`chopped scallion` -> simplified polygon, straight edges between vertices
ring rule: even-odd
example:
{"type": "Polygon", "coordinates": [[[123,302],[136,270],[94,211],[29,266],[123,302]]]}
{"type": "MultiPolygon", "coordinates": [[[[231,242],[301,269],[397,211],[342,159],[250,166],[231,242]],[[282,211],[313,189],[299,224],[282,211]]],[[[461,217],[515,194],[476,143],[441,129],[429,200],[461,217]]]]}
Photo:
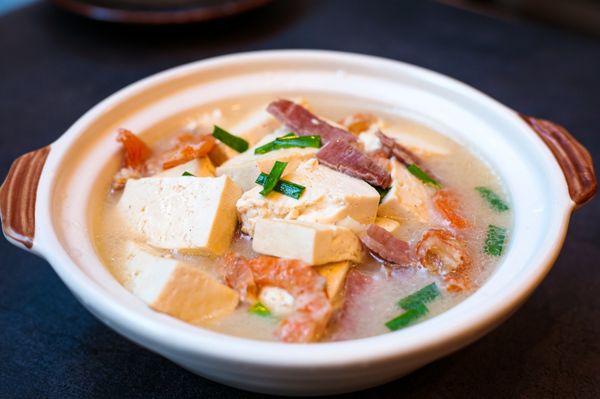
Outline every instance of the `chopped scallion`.
{"type": "Polygon", "coordinates": [[[269,310],[266,306],[259,302],[256,302],[255,304],[251,306],[248,310],[248,312],[262,317],[266,317],[271,316],[271,312],[269,310]]]}
{"type": "Polygon", "coordinates": [[[499,256],[502,254],[506,237],[506,228],[500,227],[493,225],[489,225],[484,245],[484,252],[489,255],[495,256],[499,256]]]}
{"type": "Polygon", "coordinates": [[[404,312],[404,313],[385,323],[386,327],[392,331],[395,331],[408,326],[429,312],[427,308],[423,303],[415,303],[414,306],[404,312]]]}
{"type": "MultiPolygon", "coordinates": [[[[280,179],[273,190],[280,193],[298,200],[303,193],[305,189],[305,187],[295,183],[280,179]]],[[[261,173],[255,182],[260,185],[264,185],[268,176],[267,174],[261,173]]]]}
{"type": "Polygon", "coordinates": [[[281,176],[287,165],[287,162],[274,161],[275,162],[271,170],[264,183],[263,188],[260,192],[261,195],[266,196],[273,190],[279,181],[281,176]]]}
{"type": "Polygon", "coordinates": [[[490,204],[491,208],[498,212],[503,212],[509,209],[508,205],[500,198],[501,197],[489,188],[480,186],[475,188],[480,194],[482,198],[486,200],[490,204]]]}
{"type": "Polygon", "coordinates": [[[408,296],[404,298],[398,302],[398,306],[405,310],[411,309],[421,304],[427,303],[438,297],[440,293],[435,283],[431,283],[423,288],[408,296]]]}
{"type": "Polygon", "coordinates": [[[384,324],[392,331],[395,331],[411,324],[429,312],[425,304],[438,297],[440,293],[435,283],[432,283],[398,301],[398,306],[405,310],[405,312],[389,321],[384,324]]]}
{"type": "Polygon", "coordinates": [[[187,176],[196,177],[195,175],[189,172],[185,171],[184,171],[182,175],[183,176],[187,176]]]}
{"type": "Polygon", "coordinates": [[[423,183],[428,184],[436,188],[441,188],[442,186],[441,184],[430,176],[424,171],[416,165],[415,164],[411,164],[407,166],[408,171],[413,175],[423,182],[423,183]]]}
{"type": "Polygon", "coordinates": [[[247,141],[226,131],[218,126],[214,124],[212,135],[217,139],[226,145],[240,153],[245,151],[248,149],[249,145],[247,141]]]}
{"type": "Polygon", "coordinates": [[[321,148],[321,136],[298,136],[293,133],[290,133],[284,136],[279,137],[272,141],[255,149],[255,154],[263,154],[277,149],[297,147],[302,148],[310,147],[315,148],[321,148]]]}

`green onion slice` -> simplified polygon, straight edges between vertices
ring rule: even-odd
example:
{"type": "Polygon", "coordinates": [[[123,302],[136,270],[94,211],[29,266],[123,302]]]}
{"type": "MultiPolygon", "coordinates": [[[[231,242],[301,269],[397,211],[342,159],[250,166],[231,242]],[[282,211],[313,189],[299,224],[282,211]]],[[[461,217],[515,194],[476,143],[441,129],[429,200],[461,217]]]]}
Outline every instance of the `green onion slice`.
{"type": "Polygon", "coordinates": [[[183,176],[187,176],[196,177],[195,175],[189,172],[185,171],[184,171],[182,175],[183,176]]]}
{"type": "Polygon", "coordinates": [[[245,151],[248,149],[249,145],[247,141],[241,138],[230,133],[216,125],[214,125],[212,135],[217,139],[226,145],[240,153],[245,151]]]}
{"type": "Polygon", "coordinates": [[[271,316],[271,312],[270,311],[266,306],[259,302],[256,302],[255,304],[251,306],[248,310],[248,312],[262,317],[266,317],[271,316]]]}
{"type": "MultiPolygon", "coordinates": [[[[288,181],[280,179],[275,186],[276,187],[272,190],[280,193],[295,199],[299,199],[305,190],[305,187],[301,185],[288,181]]],[[[260,185],[264,186],[268,175],[261,173],[255,182],[260,185]]]]}
{"type": "Polygon", "coordinates": [[[275,162],[271,170],[264,183],[263,188],[260,192],[261,195],[266,196],[273,191],[285,169],[288,163],[287,162],[275,161],[275,162]]]}
{"type": "Polygon", "coordinates": [[[384,189],[380,187],[373,186],[376,190],[379,193],[380,197],[379,203],[381,203],[392,187],[391,186],[385,189],[384,189]]]}
{"type": "Polygon", "coordinates": [[[408,171],[413,175],[423,182],[423,183],[428,184],[436,188],[442,188],[442,185],[430,176],[415,164],[411,164],[407,166],[408,171]]]}
{"type": "Polygon", "coordinates": [[[430,302],[441,294],[435,283],[431,283],[412,294],[402,299],[398,302],[398,306],[407,311],[420,305],[430,302]]]}
{"type": "Polygon", "coordinates": [[[415,303],[414,306],[409,309],[404,313],[392,319],[385,323],[385,326],[392,331],[395,331],[408,326],[412,324],[416,321],[423,316],[428,313],[427,307],[422,303],[415,303]]]}
{"type": "Polygon", "coordinates": [[[500,196],[490,189],[486,187],[481,186],[474,189],[479,192],[482,198],[486,200],[489,204],[491,208],[498,212],[504,212],[509,209],[508,205],[500,198],[500,196]]]}
{"type": "Polygon", "coordinates": [[[495,256],[499,256],[502,254],[506,237],[506,228],[500,227],[493,225],[489,225],[487,230],[487,234],[484,245],[484,252],[489,255],[495,256]]]}
{"type": "Polygon", "coordinates": [[[423,316],[428,313],[428,309],[424,304],[432,301],[440,295],[439,290],[434,282],[409,295],[398,302],[398,306],[405,310],[405,312],[384,324],[392,331],[395,331],[410,325],[423,316]]]}
{"type": "Polygon", "coordinates": [[[313,148],[321,148],[321,137],[316,135],[314,136],[299,136],[294,133],[290,133],[284,136],[279,137],[272,141],[255,149],[254,154],[263,154],[277,149],[297,147],[302,148],[312,147],[313,148]]]}

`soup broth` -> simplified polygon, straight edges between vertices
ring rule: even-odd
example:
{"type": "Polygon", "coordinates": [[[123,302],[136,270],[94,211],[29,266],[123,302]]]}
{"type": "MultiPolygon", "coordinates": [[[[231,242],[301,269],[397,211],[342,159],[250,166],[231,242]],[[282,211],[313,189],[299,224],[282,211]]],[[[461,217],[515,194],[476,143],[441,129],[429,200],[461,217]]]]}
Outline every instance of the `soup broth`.
{"type": "MultiPolygon", "coordinates": [[[[389,172],[393,161],[410,186],[398,195],[398,183],[392,170],[392,189],[381,198],[377,222],[398,241],[405,243],[408,262],[397,265],[364,238],[369,224],[343,218],[330,224],[352,232],[363,241],[361,262],[352,260],[337,295],[331,300],[331,309],[324,328],[308,341],[332,341],[354,339],[387,333],[397,328],[387,322],[412,310],[398,306],[400,300],[434,283],[438,294],[433,298],[421,301],[419,309],[426,309],[406,327],[435,316],[459,303],[481,286],[496,268],[507,245],[511,221],[510,205],[500,180],[491,168],[464,145],[454,141],[408,115],[377,104],[365,105],[361,100],[294,93],[289,96],[331,125],[353,133],[358,139],[356,147],[375,160],[389,172]],[[406,165],[392,155],[382,156],[382,145],[377,139],[377,129],[391,137],[423,163],[406,165]],[[433,230],[450,243],[436,241],[431,252],[425,250],[424,237],[433,230]],[[409,202],[399,214],[394,214],[390,194],[409,202]],[[414,165],[436,184],[404,171],[414,165]],[[459,271],[445,272],[446,262],[460,262],[459,271]],[[452,275],[465,272],[469,276],[455,284],[452,275]],[[428,195],[424,203],[410,203],[423,192],[428,195]],[[441,192],[452,194],[440,205],[436,202],[441,192]],[[413,207],[426,210],[426,216],[410,212],[413,207]],[[457,261],[456,248],[465,252],[457,261]],[[450,204],[451,214],[446,214],[444,204],[450,204]],[[392,211],[380,212],[387,203],[392,211]],[[416,187],[417,195],[409,187],[416,187]]],[[[109,191],[94,211],[94,242],[106,266],[121,284],[149,303],[140,281],[135,280],[140,272],[125,266],[131,263],[131,242],[159,259],[179,261],[203,272],[217,283],[236,289],[224,276],[223,270],[226,259],[220,254],[163,248],[146,241],[119,206],[124,191],[119,187],[109,191]]],[[[247,140],[251,146],[268,133],[280,138],[293,130],[269,118],[263,111],[274,98],[265,96],[231,100],[185,111],[138,134],[147,142],[155,154],[167,151],[173,144],[174,137],[184,134],[208,134],[216,124],[234,135],[245,136],[235,127],[246,126],[260,132],[247,140]],[[256,129],[257,124],[276,128],[256,129]]],[[[241,295],[234,308],[224,314],[188,320],[160,307],[156,308],[195,324],[222,333],[260,340],[279,340],[283,322],[290,314],[278,315],[266,306],[256,312],[256,299],[245,300],[241,295]]],[[[256,210],[239,215],[242,203],[250,190],[244,187],[244,194],[237,201],[238,223],[227,251],[248,260],[269,254],[254,252],[249,221],[256,210]]],[[[157,179],[156,170],[146,171],[144,176],[128,176],[127,185],[134,179],[157,179]]],[[[217,146],[231,157],[241,156],[219,142],[217,146]]],[[[258,198],[263,202],[284,195],[272,193],[258,198]]],[[[391,239],[386,235],[378,245],[387,246],[391,239]]],[[[313,162],[314,154],[298,162],[313,162]]],[[[311,195],[308,184],[302,196],[311,195]]],[[[295,247],[309,244],[295,241],[295,247]]],[[[164,179],[184,179],[184,177],[164,177],[164,179]]],[[[285,219],[294,221],[289,213],[285,219]]],[[[258,234],[258,228],[251,233],[258,234]]]]}

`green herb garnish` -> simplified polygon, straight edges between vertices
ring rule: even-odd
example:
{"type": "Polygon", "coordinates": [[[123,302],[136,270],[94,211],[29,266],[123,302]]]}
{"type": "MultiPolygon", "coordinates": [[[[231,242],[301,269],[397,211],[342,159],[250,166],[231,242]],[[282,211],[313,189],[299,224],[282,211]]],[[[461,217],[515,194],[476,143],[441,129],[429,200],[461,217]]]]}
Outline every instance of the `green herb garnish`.
{"type": "Polygon", "coordinates": [[[430,176],[415,164],[411,164],[407,166],[408,171],[413,175],[423,182],[423,183],[428,184],[436,188],[442,188],[442,185],[430,176]]]}
{"type": "Polygon", "coordinates": [[[212,135],[217,139],[226,145],[240,153],[245,151],[248,149],[249,145],[247,141],[226,131],[218,126],[214,124],[212,135]]]}
{"type": "Polygon", "coordinates": [[[486,200],[490,204],[491,208],[498,212],[503,212],[509,209],[508,205],[500,198],[501,197],[489,188],[480,186],[475,188],[480,194],[482,198],[486,200]]]}
{"type": "Polygon", "coordinates": [[[379,203],[381,203],[385,197],[391,189],[391,186],[386,189],[380,188],[382,187],[373,186],[378,193],[379,193],[380,197],[379,203]]]}
{"type": "MultiPolygon", "coordinates": [[[[255,149],[255,154],[263,154],[271,151],[275,149],[274,146],[274,141],[267,143],[255,149]]],[[[279,139],[289,137],[298,136],[294,133],[291,132],[287,134],[278,138],[279,139]]]]}
{"type": "Polygon", "coordinates": [[[395,331],[408,326],[429,312],[427,308],[423,303],[416,303],[415,305],[404,313],[385,323],[385,326],[392,331],[395,331]]]}
{"type": "Polygon", "coordinates": [[[423,288],[408,296],[404,298],[398,302],[398,306],[405,310],[409,310],[421,304],[427,303],[438,297],[440,293],[435,283],[431,283],[423,288]]]}
{"type": "Polygon", "coordinates": [[[263,188],[260,192],[261,195],[266,196],[273,191],[288,163],[286,162],[275,161],[275,162],[271,170],[264,183],[263,188]]]}
{"type": "Polygon", "coordinates": [[[398,306],[405,310],[405,312],[389,321],[384,324],[392,331],[395,331],[411,324],[429,312],[425,304],[438,297],[440,293],[435,282],[428,285],[408,296],[402,299],[398,302],[398,306]]]}
{"type": "Polygon", "coordinates": [[[256,302],[255,304],[251,306],[248,310],[248,312],[262,317],[266,317],[271,316],[271,312],[270,311],[266,306],[259,302],[256,302]]]}
{"type": "Polygon", "coordinates": [[[495,256],[499,256],[502,254],[505,240],[506,238],[506,228],[500,227],[493,225],[488,226],[487,234],[484,245],[484,252],[489,255],[495,256]]]}
{"type": "Polygon", "coordinates": [[[285,148],[290,148],[294,147],[305,148],[309,147],[316,148],[321,148],[321,136],[299,136],[294,133],[290,133],[284,136],[279,137],[272,141],[255,149],[254,154],[262,154],[267,153],[271,151],[280,149],[285,148]]]}
{"type": "MultiPolygon", "coordinates": [[[[301,185],[295,183],[280,179],[275,186],[276,187],[272,190],[280,193],[298,200],[305,190],[305,187],[301,185]]],[[[268,176],[267,174],[261,173],[255,182],[260,185],[264,185],[268,176]]]]}
{"type": "Polygon", "coordinates": [[[196,177],[195,175],[189,172],[185,171],[184,171],[182,175],[183,176],[187,176],[196,177]]]}

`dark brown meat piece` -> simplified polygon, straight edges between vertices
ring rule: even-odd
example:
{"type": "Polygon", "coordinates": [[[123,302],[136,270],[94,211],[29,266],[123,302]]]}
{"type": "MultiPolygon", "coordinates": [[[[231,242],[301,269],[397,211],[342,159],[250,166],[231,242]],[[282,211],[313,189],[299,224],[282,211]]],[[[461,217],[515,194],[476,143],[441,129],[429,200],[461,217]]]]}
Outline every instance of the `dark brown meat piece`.
{"type": "Polygon", "coordinates": [[[384,188],[388,188],[391,184],[391,175],[370,157],[362,152],[357,148],[345,141],[335,140],[328,143],[318,151],[316,155],[319,162],[331,168],[347,175],[361,179],[372,185],[384,188]]]}
{"type": "Polygon", "coordinates": [[[364,245],[373,253],[377,256],[386,261],[401,266],[406,266],[412,263],[412,257],[410,253],[410,248],[408,243],[395,237],[395,236],[378,225],[370,224],[365,233],[360,236],[360,238],[364,245]]]}
{"type": "Polygon", "coordinates": [[[376,134],[382,145],[382,152],[389,158],[393,157],[406,166],[413,164],[417,166],[431,177],[440,183],[440,179],[435,176],[425,165],[421,158],[392,138],[386,135],[382,131],[377,131],[376,134]]]}
{"type": "Polygon", "coordinates": [[[398,161],[406,166],[413,164],[417,165],[423,170],[422,166],[423,164],[422,160],[408,149],[397,142],[397,141],[381,132],[382,131],[377,131],[376,134],[379,139],[388,158],[394,156],[398,161]]]}
{"type": "Polygon", "coordinates": [[[324,143],[338,139],[347,141],[353,143],[357,141],[356,137],[347,131],[343,129],[333,126],[322,120],[303,107],[289,100],[281,99],[268,104],[267,111],[282,123],[288,127],[295,133],[302,136],[309,135],[319,135],[324,143]]]}

